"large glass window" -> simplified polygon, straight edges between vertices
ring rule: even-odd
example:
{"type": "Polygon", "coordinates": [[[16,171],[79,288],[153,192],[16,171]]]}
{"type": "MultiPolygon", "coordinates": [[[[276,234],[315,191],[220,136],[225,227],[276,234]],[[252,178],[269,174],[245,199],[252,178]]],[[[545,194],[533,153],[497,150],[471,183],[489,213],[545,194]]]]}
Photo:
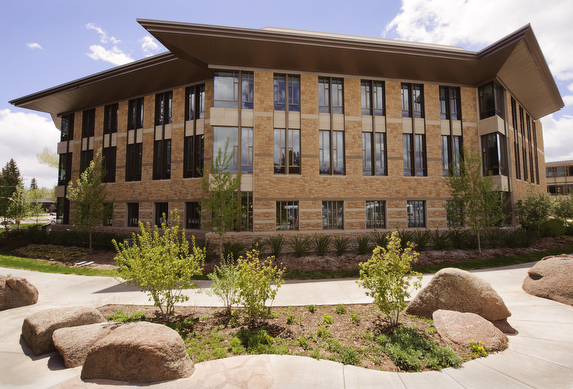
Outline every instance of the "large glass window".
{"type": "Polygon", "coordinates": [[[185,229],[201,229],[201,210],[199,202],[186,202],[186,224],[185,229]]]}
{"type": "Polygon", "coordinates": [[[60,154],[59,157],[58,183],[58,185],[67,185],[71,179],[71,171],[72,157],[72,153],[67,153],[63,154],[60,154]]]}
{"type": "Polygon", "coordinates": [[[366,228],[386,228],[385,219],[385,201],[377,201],[366,201],[365,209],[366,215],[366,228]]]}
{"type": "Polygon", "coordinates": [[[300,143],[300,130],[288,130],[288,137],[286,136],[287,132],[285,129],[274,129],[274,173],[279,174],[300,174],[301,170],[300,143]]]}
{"type": "Polygon", "coordinates": [[[225,71],[216,71],[214,79],[214,107],[239,108],[239,97],[241,98],[241,107],[247,109],[253,109],[254,97],[254,72],[225,71]],[[240,91],[241,95],[239,96],[239,80],[241,80],[241,87],[240,91]]]}
{"type": "Polygon", "coordinates": [[[454,87],[440,86],[439,92],[440,106],[440,111],[441,119],[461,120],[461,110],[460,87],[454,87]]]}
{"type": "Polygon", "coordinates": [[[113,226],[113,213],[114,207],[113,203],[104,203],[103,206],[103,212],[102,225],[105,226],[113,226]]]}
{"type": "Polygon", "coordinates": [[[534,153],[532,136],[531,129],[531,122],[529,114],[527,114],[526,117],[527,129],[529,148],[529,163],[531,182],[535,182],[535,177],[534,160],[533,153],[534,153]]]}
{"type": "Polygon", "coordinates": [[[185,136],[184,151],[184,178],[197,177],[202,177],[202,172],[204,165],[204,135],[185,136]]]}
{"type": "Polygon", "coordinates": [[[240,222],[239,227],[240,225],[240,231],[253,231],[253,192],[241,192],[240,205],[240,222]]]}
{"type": "Polygon", "coordinates": [[[160,227],[161,227],[162,223],[165,222],[167,223],[169,216],[168,203],[166,202],[157,202],[159,203],[155,203],[155,226],[160,227]]]}
{"type": "Polygon", "coordinates": [[[106,174],[102,181],[108,183],[115,182],[116,164],[116,159],[117,147],[106,147],[102,149],[103,165],[104,171],[105,169],[106,174]]]}
{"type": "Polygon", "coordinates": [[[506,175],[505,166],[506,166],[505,159],[505,137],[499,133],[491,133],[486,135],[482,136],[482,158],[484,173],[485,174],[491,173],[493,175],[506,175]]]}
{"type": "Polygon", "coordinates": [[[386,140],[385,133],[362,132],[362,143],[363,175],[386,175],[386,140]]]}
{"type": "Polygon", "coordinates": [[[139,203],[128,203],[127,206],[127,226],[130,227],[138,227],[139,223],[139,203]]]}
{"type": "Polygon", "coordinates": [[[426,164],[425,135],[419,134],[411,135],[413,134],[403,134],[403,152],[404,174],[406,176],[427,176],[426,164]]]}
{"type": "Polygon", "coordinates": [[[318,81],[319,95],[319,112],[328,113],[343,113],[344,100],[343,87],[343,79],[337,78],[319,77],[318,81]]]}
{"type": "Polygon", "coordinates": [[[142,163],[142,143],[136,143],[132,144],[128,144],[126,151],[126,176],[125,181],[129,182],[132,181],[141,181],[142,163]]]}
{"type": "Polygon", "coordinates": [[[213,127],[213,155],[217,156],[219,150],[224,153],[226,143],[228,139],[228,148],[227,153],[233,153],[233,157],[231,163],[228,167],[228,171],[235,173],[240,171],[243,173],[253,173],[253,151],[254,145],[252,128],[222,127],[213,127]]]}
{"type": "Polygon", "coordinates": [[[61,119],[61,123],[60,127],[61,131],[61,135],[60,140],[62,141],[73,140],[74,120],[74,114],[70,114],[70,115],[63,116],[61,119]]]}
{"type": "Polygon", "coordinates": [[[447,136],[443,135],[441,138],[442,148],[442,164],[443,176],[446,177],[451,174],[460,175],[460,161],[462,153],[462,136],[447,136]]]}
{"type": "Polygon", "coordinates": [[[296,75],[292,75],[274,74],[274,110],[285,111],[288,107],[288,111],[300,111],[300,76],[296,75]],[[288,103],[286,102],[288,97],[288,103]]]}
{"type": "Polygon", "coordinates": [[[155,125],[163,125],[172,123],[173,105],[173,95],[172,91],[156,94],[155,120],[155,125]]]}
{"type": "Polygon", "coordinates": [[[384,82],[378,81],[369,81],[361,80],[361,101],[362,115],[370,115],[385,116],[385,103],[384,82]]]}
{"type": "Polygon", "coordinates": [[[402,114],[403,117],[409,117],[420,118],[424,117],[424,106],[423,85],[417,84],[401,83],[401,90],[402,114]]]}
{"type": "Polygon", "coordinates": [[[171,167],[171,139],[164,139],[162,140],[156,140],[154,146],[154,153],[153,176],[154,180],[170,179],[171,167]]]}
{"type": "Polygon", "coordinates": [[[94,136],[95,120],[95,109],[89,109],[91,110],[87,110],[83,111],[82,120],[82,138],[92,137],[94,136]]]}
{"type": "Polygon", "coordinates": [[[343,229],[343,201],[322,201],[322,223],[323,229],[343,229]]]}
{"type": "Polygon", "coordinates": [[[117,133],[118,123],[118,104],[116,103],[114,104],[108,105],[104,107],[104,129],[103,133],[108,134],[117,133]]]}
{"type": "Polygon", "coordinates": [[[344,132],[340,131],[319,131],[319,174],[330,174],[343,175],[345,174],[344,149],[344,132]]]}
{"type": "Polygon", "coordinates": [[[299,230],[299,205],[298,201],[276,201],[276,230],[299,230]]]}
{"type": "Polygon", "coordinates": [[[516,101],[512,96],[511,100],[512,120],[514,139],[514,155],[515,165],[516,179],[521,179],[521,164],[519,142],[519,132],[518,125],[517,106],[516,101]]]}
{"type": "Polygon", "coordinates": [[[186,120],[192,120],[197,119],[204,118],[205,110],[205,84],[200,84],[202,85],[197,85],[186,88],[186,115],[185,113],[186,120]]]}
{"type": "Polygon", "coordinates": [[[526,182],[529,179],[527,165],[527,152],[525,126],[525,118],[524,111],[522,107],[519,107],[520,126],[522,143],[523,170],[524,176],[523,174],[523,178],[526,182]]]}
{"type": "Polygon", "coordinates": [[[480,119],[485,119],[485,118],[497,115],[498,116],[503,117],[503,88],[493,82],[487,84],[482,86],[478,88],[479,99],[480,115],[480,119]]]}
{"type": "Polygon", "coordinates": [[[93,159],[93,149],[91,150],[87,150],[81,151],[80,158],[80,174],[85,171],[85,170],[90,164],[93,159]]]}
{"type": "Polygon", "coordinates": [[[128,114],[128,130],[134,130],[139,128],[143,128],[144,114],[144,98],[134,99],[129,101],[128,114]]]}
{"type": "Polygon", "coordinates": [[[413,201],[407,201],[407,214],[408,228],[413,228],[426,227],[425,216],[425,201],[419,200],[415,200],[413,201]]]}

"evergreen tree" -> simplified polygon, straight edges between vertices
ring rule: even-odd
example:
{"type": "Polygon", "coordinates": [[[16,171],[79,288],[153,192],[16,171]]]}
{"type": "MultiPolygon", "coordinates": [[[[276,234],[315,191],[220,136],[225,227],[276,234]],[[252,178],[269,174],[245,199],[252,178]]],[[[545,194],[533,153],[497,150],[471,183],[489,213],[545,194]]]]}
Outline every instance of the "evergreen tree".
{"type": "Polygon", "coordinates": [[[31,189],[33,190],[38,189],[37,182],[35,177],[33,177],[31,181],[30,188],[31,189]]]}
{"type": "Polygon", "coordinates": [[[7,217],[8,209],[13,195],[22,181],[19,169],[14,159],[10,159],[10,161],[2,169],[2,174],[0,177],[0,216],[7,217]]]}

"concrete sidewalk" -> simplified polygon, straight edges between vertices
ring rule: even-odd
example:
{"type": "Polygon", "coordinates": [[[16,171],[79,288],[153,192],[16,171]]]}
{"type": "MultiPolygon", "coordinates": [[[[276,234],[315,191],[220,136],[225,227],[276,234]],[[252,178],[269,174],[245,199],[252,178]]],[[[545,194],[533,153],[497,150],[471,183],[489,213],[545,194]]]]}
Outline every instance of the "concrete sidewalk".
{"type": "MultiPolygon", "coordinates": [[[[519,333],[510,337],[509,348],[504,352],[468,362],[458,369],[448,368],[441,372],[401,373],[382,372],[344,365],[334,362],[301,357],[268,355],[236,357],[196,364],[196,371],[190,378],[156,384],[138,384],[147,388],[396,388],[404,389],[429,388],[545,388],[549,389],[562,388],[573,389],[573,307],[528,295],[520,288],[531,264],[516,266],[473,272],[488,282],[501,295],[512,314],[508,321],[519,333]]],[[[0,274],[25,277],[38,288],[40,295],[38,304],[0,312],[0,388],[133,388],[139,385],[105,381],[82,382],[79,377],[81,368],[66,369],[58,352],[36,357],[21,339],[21,328],[24,318],[35,312],[54,307],[84,305],[96,307],[106,304],[149,304],[147,296],[136,288],[123,286],[111,278],[40,273],[21,270],[0,268],[0,274]]],[[[296,281],[284,283],[273,305],[346,304],[372,302],[353,279],[321,281],[296,281]]],[[[189,291],[190,300],[184,305],[221,306],[217,300],[202,293],[189,291]]],[[[210,284],[203,280],[198,286],[205,288],[210,284]]],[[[423,285],[427,284],[432,276],[424,276],[423,285]]]]}

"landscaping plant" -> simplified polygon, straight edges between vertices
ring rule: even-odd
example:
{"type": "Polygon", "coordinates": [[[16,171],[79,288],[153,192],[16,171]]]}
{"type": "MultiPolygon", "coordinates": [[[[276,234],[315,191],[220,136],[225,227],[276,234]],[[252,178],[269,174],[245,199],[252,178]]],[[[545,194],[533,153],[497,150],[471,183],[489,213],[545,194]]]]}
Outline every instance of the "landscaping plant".
{"type": "MultiPolygon", "coordinates": [[[[179,237],[179,217],[175,209],[170,215],[169,220],[174,221],[169,225],[164,221],[161,226],[161,232],[156,225],[152,229],[149,223],[145,225],[140,222],[141,234],[133,234],[133,244],[122,244],[112,240],[118,254],[115,258],[118,269],[120,281],[127,284],[134,284],[148,293],[155,306],[159,308],[164,321],[168,321],[174,309],[174,303],[187,301],[189,297],[183,294],[184,290],[196,287],[196,283],[192,281],[192,276],[201,274],[205,256],[205,250],[197,247],[193,238],[191,248],[183,230],[179,237]]],[[[166,220],[165,214],[162,220],[166,220]]]]}
{"type": "Polygon", "coordinates": [[[376,247],[370,260],[360,264],[360,279],[356,281],[367,290],[366,294],[374,299],[374,303],[386,317],[391,326],[397,326],[399,321],[399,312],[405,309],[407,305],[405,301],[409,294],[410,287],[417,288],[421,287],[422,274],[411,271],[411,263],[418,259],[419,253],[413,251],[413,244],[410,243],[406,249],[401,249],[401,241],[397,231],[394,231],[390,237],[387,248],[376,247]]]}
{"type": "Polygon", "coordinates": [[[206,290],[207,295],[216,296],[222,301],[228,315],[230,315],[232,307],[236,302],[238,292],[236,284],[237,284],[237,271],[234,262],[233,256],[231,254],[226,258],[222,259],[219,265],[214,267],[214,271],[207,275],[212,282],[211,288],[206,290]]]}

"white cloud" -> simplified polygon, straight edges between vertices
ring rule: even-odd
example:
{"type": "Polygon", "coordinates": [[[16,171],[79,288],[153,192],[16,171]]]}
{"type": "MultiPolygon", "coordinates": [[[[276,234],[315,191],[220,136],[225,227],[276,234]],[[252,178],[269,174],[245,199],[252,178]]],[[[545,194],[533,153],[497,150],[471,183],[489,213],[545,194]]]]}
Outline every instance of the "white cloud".
{"type": "Polygon", "coordinates": [[[146,57],[154,54],[158,51],[159,47],[160,46],[156,43],[154,38],[150,36],[146,36],[139,40],[140,44],[141,42],[141,47],[146,57]]]}
{"type": "Polygon", "coordinates": [[[27,46],[32,49],[43,49],[40,44],[36,43],[27,43],[27,46]]]}
{"type": "Polygon", "coordinates": [[[11,158],[15,161],[20,171],[21,176],[26,180],[24,182],[28,187],[33,177],[37,179],[39,186],[51,188],[57,183],[57,170],[37,163],[36,154],[41,153],[46,145],[55,151],[60,134],[51,120],[46,117],[33,113],[13,112],[9,109],[0,109],[0,116],[0,151],[0,167],[4,167],[11,158]]]}
{"type": "Polygon", "coordinates": [[[549,162],[565,160],[573,160],[573,148],[570,146],[573,145],[573,116],[565,115],[559,119],[555,119],[553,115],[549,115],[541,119],[544,134],[545,158],[546,162],[549,162]]]}
{"type": "Polygon", "coordinates": [[[86,53],[89,57],[95,60],[102,60],[111,63],[115,65],[122,65],[133,61],[129,54],[125,53],[116,46],[114,46],[110,49],[107,49],[100,45],[92,45],[90,47],[91,53],[86,53]]]}
{"type": "Polygon", "coordinates": [[[113,36],[109,37],[105,31],[95,23],[88,23],[86,26],[87,29],[91,29],[96,31],[100,36],[100,42],[105,44],[106,43],[110,42],[113,44],[117,44],[121,42],[121,40],[119,40],[113,37],[113,36]]]}

